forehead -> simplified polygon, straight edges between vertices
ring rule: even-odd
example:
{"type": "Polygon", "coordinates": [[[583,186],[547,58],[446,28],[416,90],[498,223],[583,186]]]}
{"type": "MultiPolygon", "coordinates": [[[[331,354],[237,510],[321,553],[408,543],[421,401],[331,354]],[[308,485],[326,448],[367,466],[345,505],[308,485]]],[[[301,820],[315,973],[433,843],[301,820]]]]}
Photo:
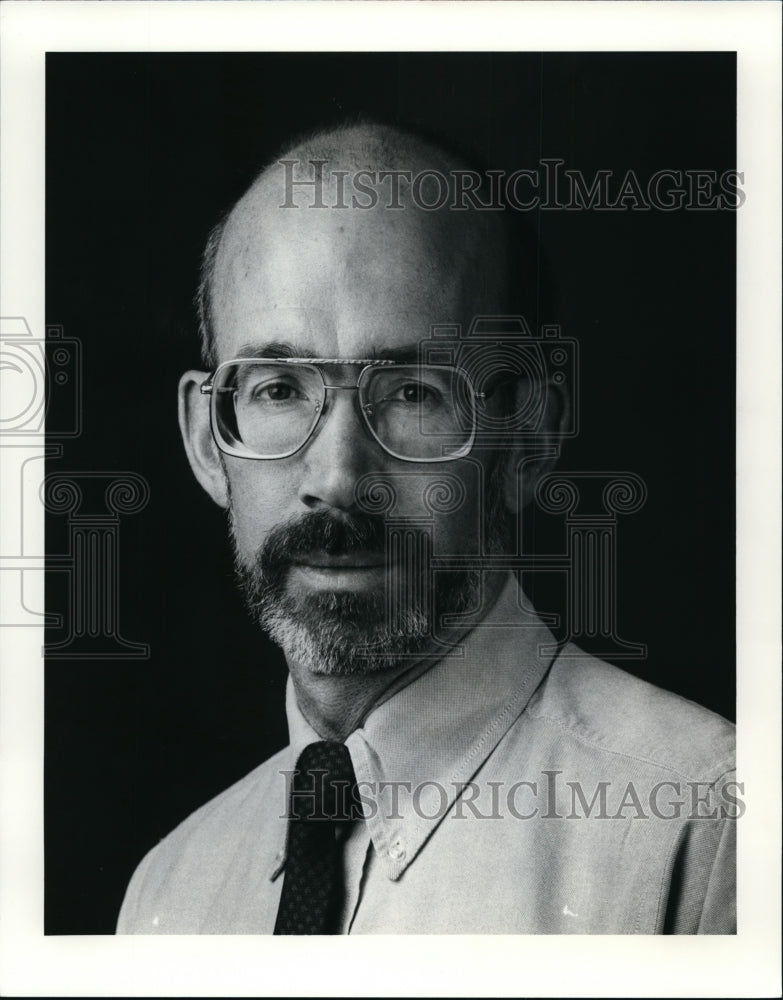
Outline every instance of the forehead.
{"type": "Polygon", "coordinates": [[[250,344],[262,349],[272,343],[297,344],[306,355],[345,357],[380,357],[384,350],[407,349],[428,337],[434,323],[469,322],[478,286],[471,271],[467,244],[455,238],[452,220],[436,220],[410,210],[387,210],[282,208],[262,191],[244,197],[228,221],[215,262],[212,300],[216,345],[220,361],[238,354],[250,344]]]}

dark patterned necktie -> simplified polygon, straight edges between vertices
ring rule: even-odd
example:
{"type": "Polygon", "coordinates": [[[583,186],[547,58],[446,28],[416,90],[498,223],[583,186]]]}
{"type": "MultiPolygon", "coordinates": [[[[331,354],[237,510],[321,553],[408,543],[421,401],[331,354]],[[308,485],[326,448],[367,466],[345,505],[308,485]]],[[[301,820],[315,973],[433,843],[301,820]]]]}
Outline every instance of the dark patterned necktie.
{"type": "Polygon", "coordinates": [[[308,745],[298,759],[292,782],[289,810],[288,848],[282,892],[274,930],[275,935],[338,933],[344,893],[341,840],[346,824],[362,815],[356,795],[355,775],[348,750],[343,743],[322,741],[308,745]]]}

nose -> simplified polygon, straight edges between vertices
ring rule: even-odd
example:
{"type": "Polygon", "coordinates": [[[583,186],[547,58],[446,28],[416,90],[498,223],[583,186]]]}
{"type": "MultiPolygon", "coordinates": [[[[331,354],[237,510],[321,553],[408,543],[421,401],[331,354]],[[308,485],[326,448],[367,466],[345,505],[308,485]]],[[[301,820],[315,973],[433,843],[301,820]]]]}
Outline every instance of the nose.
{"type": "Polygon", "coordinates": [[[351,389],[335,388],[328,390],[324,413],[316,432],[305,447],[303,454],[303,474],[299,490],[299,500],[312,510],[329,508],[345,512],[356,509],[356,486],[362,476],[379,468],[384,461],[380,447],[370,439],[358,411],[357,393],[351,389]]]}

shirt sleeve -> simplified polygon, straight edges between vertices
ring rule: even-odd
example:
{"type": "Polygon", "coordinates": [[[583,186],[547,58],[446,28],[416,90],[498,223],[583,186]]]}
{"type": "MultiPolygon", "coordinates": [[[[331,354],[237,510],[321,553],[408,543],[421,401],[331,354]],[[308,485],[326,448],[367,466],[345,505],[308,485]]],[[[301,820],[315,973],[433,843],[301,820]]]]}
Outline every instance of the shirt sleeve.
{"type": "Polygon", "coordinates": [[[736,934],[736,815],[719,808],[715,816],[691,816],[684,825],[677,840],[669,870],[667,898],[662,929],[663,934],[736,934]]]}
{"type": "Polygon", "coordinates": [[[725,819],[722,824],[722,829],[709,878],[697,932],[701,934],[736,934],[736,819],[725,819]]]}

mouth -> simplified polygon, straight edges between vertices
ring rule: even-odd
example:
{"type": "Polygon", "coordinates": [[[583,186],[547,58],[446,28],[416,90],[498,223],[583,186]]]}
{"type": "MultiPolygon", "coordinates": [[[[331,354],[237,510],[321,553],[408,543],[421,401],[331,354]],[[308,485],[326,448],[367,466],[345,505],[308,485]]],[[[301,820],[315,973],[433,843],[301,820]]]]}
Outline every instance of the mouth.
{"type": "Polygon", "coordinates": [[[365,589],[376,586],[382,581],[386,568],[385,558],[377,553],[357,552],[341,555],[330,555],[319,551],[295,559],[291,569],[292,578],[313,589],[346,589],[350,590],[365,589]]]}
{"type": "Polygon", "coordinates": [[[314,552],[302,557],[294,558],[294,565],[298,567],[327,570],[366,569],[383,568],[385,564],[384,556],[378,553],[364,552],[357,552],[339,555],[332,555],[321,552],[314,552]]]}

